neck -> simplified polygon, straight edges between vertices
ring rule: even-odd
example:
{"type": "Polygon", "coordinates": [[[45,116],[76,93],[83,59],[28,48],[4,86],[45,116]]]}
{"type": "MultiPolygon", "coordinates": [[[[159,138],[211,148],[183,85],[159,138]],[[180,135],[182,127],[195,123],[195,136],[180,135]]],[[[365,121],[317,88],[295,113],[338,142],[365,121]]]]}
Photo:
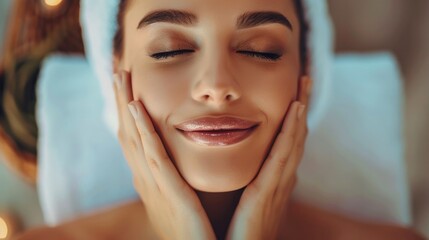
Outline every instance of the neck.
{"type": "Polygon", "coordinates": [[[207,215],[210,221],[217,238],[218,239],[224,239],[228,230],[229,225],[231,220],[239,201],[244,188],[230,192],[214,193],[196,191],[196,192],[207,215]]]}

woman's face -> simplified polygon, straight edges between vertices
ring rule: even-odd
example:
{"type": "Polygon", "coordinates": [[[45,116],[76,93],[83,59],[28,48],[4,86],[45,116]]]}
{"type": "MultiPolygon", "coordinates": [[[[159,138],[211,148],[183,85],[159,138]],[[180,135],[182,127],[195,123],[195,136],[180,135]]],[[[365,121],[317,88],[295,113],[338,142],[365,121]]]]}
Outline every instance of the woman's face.
{"type": "Polygon", "coordinates": [[[131,0],[128,5],[124,18],[124,45],[122,57],[119,61],[119,67],[131,72],[134,98],[143,102],[172,160],[182,176],[194,189],[207,192],[223,192],[235,190],[246,186],[257,174],[268,152],[291,102],[296,98],[300,68],[299,35],[299,23],[293,0],[131,0]]]}

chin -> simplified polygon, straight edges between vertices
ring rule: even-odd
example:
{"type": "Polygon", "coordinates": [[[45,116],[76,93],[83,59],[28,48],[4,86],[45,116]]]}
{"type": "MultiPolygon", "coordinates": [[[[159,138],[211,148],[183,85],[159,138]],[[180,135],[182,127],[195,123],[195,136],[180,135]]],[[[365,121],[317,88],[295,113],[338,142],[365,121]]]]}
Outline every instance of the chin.
{"type": "Polygon", "coordinates": [[[184,138],[180,135],[170,134],[162,134],[167,138],[163,138],[165,145],[174,164],[185,181],[195,190],[205,192],[229,192],[244,188],[253,180],[258,173],[269,149],[274,135],[274,129],[266,130],[257,129],[251,137],[236,144],[221,147],[217,146],[203,146],[195,143],[184,138]]]}
{"type": "Polygon", "coordinates": [[[234,176],[218,175],[220,176],[199,176],[193,173],[193,176],[184,177],[185,179],[190,186],[196,191],[216,193],[227,192],[235,191],[245,187],[250,183],[253,177],[240,179],[234,176]]]}
{"type": "Polygon", "coordinates": [[[182,149],[174,153],[175,164],[182,176],[193,189],[205,192],[228,192],[237,190],[246,187],[257,175],[263,161],[265,153],[264,149],[258,148],[254,146],[243,146],[243,148],[203,149],[182,149]]]}

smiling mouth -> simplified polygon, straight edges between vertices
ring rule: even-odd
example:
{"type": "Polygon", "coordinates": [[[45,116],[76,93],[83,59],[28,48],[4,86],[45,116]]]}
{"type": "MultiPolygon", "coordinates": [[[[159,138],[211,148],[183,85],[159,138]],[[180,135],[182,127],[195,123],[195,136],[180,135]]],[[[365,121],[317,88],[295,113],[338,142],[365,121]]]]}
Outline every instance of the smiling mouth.
{"type": "Polygon", "coordinates": [[[258,123],[231,117],[223,117],[221,118],[202,118],[186,122],[181,124],[176,127],[187,139],[199,144],[209,146],[226,146],[238,143],[244,140],[250,136],[258,126],[258,123]]]}

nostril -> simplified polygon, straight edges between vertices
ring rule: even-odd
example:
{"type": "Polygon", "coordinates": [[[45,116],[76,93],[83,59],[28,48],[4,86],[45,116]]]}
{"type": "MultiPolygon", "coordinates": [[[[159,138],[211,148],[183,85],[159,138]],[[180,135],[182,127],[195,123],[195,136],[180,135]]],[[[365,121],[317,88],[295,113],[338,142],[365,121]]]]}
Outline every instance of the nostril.
{"type": "Polygon", "coordinates": [[[207,95],[203,95],[202,98],[204,101],[208,101],[210,97],[210,96],[206,94],[207,95]]]}
{"type": "Polygon", "coordinates": [[[221,96],[222,95],[216,96],[208,94],[201,96],[201,98],[203,101],[207,101],[224,102],[222,101],[229,102],[234,101],[235,98],[234,97],[232,94],[229,94],[221,96]]]}

